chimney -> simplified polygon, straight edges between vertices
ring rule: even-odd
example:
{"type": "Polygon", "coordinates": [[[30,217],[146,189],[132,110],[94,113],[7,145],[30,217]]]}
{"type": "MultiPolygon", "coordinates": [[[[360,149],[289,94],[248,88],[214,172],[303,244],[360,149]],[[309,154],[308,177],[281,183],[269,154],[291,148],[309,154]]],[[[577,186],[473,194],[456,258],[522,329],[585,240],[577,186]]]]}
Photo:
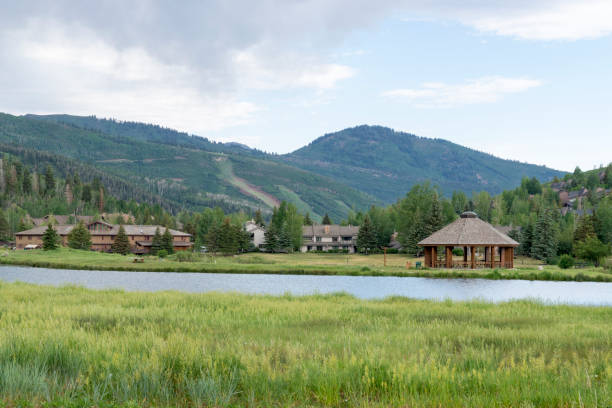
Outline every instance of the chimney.
{"type": "Polygon", "coordinates": [[[330,227],[329,225],[325,225],[324,228],[325,233],[328,234],[330,233],[330,227]]]}

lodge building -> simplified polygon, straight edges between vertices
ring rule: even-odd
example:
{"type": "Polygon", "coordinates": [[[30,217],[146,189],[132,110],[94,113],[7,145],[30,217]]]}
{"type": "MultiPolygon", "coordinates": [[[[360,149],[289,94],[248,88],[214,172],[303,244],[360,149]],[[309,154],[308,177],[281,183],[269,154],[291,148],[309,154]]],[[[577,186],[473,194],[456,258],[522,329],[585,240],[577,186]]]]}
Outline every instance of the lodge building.
{"type": "MultiPolygon", "coordinates": [[[[128,238],[133,253],[144,254],[149,252],[152,244],[152,240],[157,227],[162,235],[165,231],[166,227],[154,225],[123,225],[124,229],[128,238]]],[[[85,225],[91,234],[92,245],[90,249],[102,252],[109,252],[119,230],[120,226],[102,221],[94,221],[85,225]]],[[[29,230],[23,231],[16,234],[16,245],[17,249],[21,249],[42,247],[42,238],[47,226],[41,225],[29,230]]],[[[190,249],[193,245],[190,234],[172,229],[168,229],[173,238],[174,251],[180,251],[190,249]]],[[[76,225],[74,224],[68,224],[64,225],[54,225],[53,227],[59,235],[63,245],[67,245],[68,239],[68,235],[76,225]]]]}
{"type": "Polygon", "coordinates": [[[357,250],[357,238],[359,231],[359,226],[323,225],[311,225],[309,226],[303,226],[303,243],[301,248],[301,252],[338,250],[347,251],[354,254],[357,250]]]}

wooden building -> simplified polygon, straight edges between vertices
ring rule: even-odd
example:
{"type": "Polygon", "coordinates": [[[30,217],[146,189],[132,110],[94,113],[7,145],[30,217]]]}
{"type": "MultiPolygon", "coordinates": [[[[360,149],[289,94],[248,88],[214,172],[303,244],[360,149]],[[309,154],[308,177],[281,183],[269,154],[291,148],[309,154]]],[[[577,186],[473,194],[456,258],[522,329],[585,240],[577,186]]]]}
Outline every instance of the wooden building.
{"type": "Polygon", "coordinates": [[[485,268],[513,268],[514,250],[519,244],[515,241],[488,223],[478,218],[477,214],[473,212],[464,212],[460,218],[418,243],[418,245],[423,247],[425,254],[425,266],[432,268],[463,268],[468,269],[485,268]],[[453,260],[453,248],[463,248],[463,260],[453,260]]]}
{"type": "MultiPolygon", "coordinates": [[[[159,228],[161,234],[165,233],[165,227],[154,225],[124,225],[124,229],[128,238],[132,252],[141,254],[149,252],[156,229],[159,228]]],[[[90,249],[103,252],[109,252],[116,236],[119,230],[119,225],[107,223],[102,221],[93,221],[86,225],[91,235],[92,245],[90,249]]],[[[41,225],[29,230],[23,231],[16,234],[16,245],[17,249],[24,249],[28,246],[37,246],[42,247],[42,238],[47,226],[41,225]]],[[[178,251],[190,249],[193,245],[191,241],[191,235],[185,232],[169,229],[169,231],[173,238],[174,251],[178,251]]],[[[63,245],[67,245],[68,235],[76,225],[70,224],[68,225],[54,225],[53,227],[59,235],[63,245]]]]}
{"type": "Polygon", "coordinates": [[[355,253],[357,249],[357,238],[359,231],[359,226],[323,225],[310,225],[308,226],[303,226],[303,243],[301,248],[301,252],[338,250],[347,251],[350,253],[355,253]]]}

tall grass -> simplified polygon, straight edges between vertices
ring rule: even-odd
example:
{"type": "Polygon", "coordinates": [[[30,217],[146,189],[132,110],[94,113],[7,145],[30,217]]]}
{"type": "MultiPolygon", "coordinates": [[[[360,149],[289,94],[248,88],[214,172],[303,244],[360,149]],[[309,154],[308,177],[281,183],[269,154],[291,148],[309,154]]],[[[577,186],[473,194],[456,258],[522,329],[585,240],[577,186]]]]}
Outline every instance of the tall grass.
{"type": "Polygon", "coordinates": [[[220,294],[185,294],[174,292],[149,294],[117,291],[93,291],[75,287],[55,287],[0,283],[0,404],[16,405],[21,401],[30,401],[33,406],[219,406],[323,406],[530,407],[608,407],[612,405],[612,307],[549,306],[526,301],[492,304],[479,302],[421,301],[395,297],[380,301],[363,301],[343,294],[296,297],[288,295],[279,297],[220,294]]]}

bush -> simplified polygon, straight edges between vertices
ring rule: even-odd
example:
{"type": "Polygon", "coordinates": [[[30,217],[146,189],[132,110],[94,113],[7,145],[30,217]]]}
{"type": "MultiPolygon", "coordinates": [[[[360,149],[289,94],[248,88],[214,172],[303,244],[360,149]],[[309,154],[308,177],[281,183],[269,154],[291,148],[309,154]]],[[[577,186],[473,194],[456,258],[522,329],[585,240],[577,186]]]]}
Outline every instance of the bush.
{"type": "Polygon", "coordinates": [[[398,254],[399,252],[400,251],[396,248],[388,248],[387,251],[388,254],[398,254]]]}
{"type": "Polygon", "coordinates": [[[452,251],[453,255],[458,256],[463,256],[464,254],[464,252],[462,248],[454,248],[452,251]]]}
{"type": "MultiPolygon", "coordinates": [[[[176,261],[181,262],[196,262],[201,258],[199,254],[189,251],[180,251],[182,252],[177,252],[175,256],[176,261]]],[[[159,254],[158,252],[158,256],[160,256],[159,254]]]]}
{"type": "Polygon", "coordinates": [[[558,264],[559,267],[563,269],[568,269],[574,266],[575,262],[573,257],[569,255],[565,254],[560,257],[558,264]]]}
{"type": "Polygon", "coordinates": [[[168,255],[168,253],[166,249],[162,249],[157,252],[157,256],[162,259],[167,257],[168,255]]]}

